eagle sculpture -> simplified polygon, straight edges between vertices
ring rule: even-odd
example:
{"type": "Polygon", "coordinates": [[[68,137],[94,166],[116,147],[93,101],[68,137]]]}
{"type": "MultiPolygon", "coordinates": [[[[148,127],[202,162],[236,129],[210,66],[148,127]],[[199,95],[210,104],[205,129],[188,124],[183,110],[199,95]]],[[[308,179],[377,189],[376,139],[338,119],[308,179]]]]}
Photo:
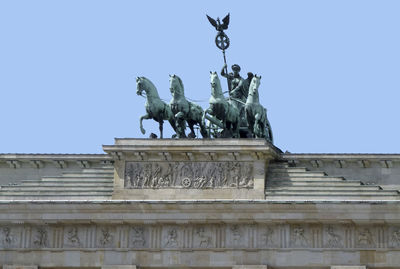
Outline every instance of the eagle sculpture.
{"type": "Polygon", "coordinates": [[[228,13],[222,20],[222,25],[219,18],[216,19],[218,20],[215,20],[207,15],[206,15],[210,23],[215,27],[217,31],[222,32],[224,30],[228,29],[229,22],[229,18],[230,14],[228,13]]]}

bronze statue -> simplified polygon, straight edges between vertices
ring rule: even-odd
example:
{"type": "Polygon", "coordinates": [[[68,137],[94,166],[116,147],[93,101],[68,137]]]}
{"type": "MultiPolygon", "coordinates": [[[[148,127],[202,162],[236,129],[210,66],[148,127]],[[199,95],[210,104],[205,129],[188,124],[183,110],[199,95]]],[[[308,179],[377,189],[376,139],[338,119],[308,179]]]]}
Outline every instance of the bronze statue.
{"type": "Polygon", "coordinates": [[[172,96],[172,98],[170,102],[170,106],[175,118],[176,126],[177,138],[185,138],[186,136],[185,131],[187,122],[191,132],[188,136],[191,138],[195,138],[194,125],[197,124],[199,125],[201,134],[203,138],[207,138],[208,134],[204,124],[202,120],[203,110],[200,106],[194,103],[187,100],[184,93],[184,86],[182,80],[176,75],[170,75],[170,89],[172,96]]]}
{"type": "Polygon", "coordinates": [[[140,117],[140,129],[143,135],[146,132],[141,122],[145,119],[152,119],[159,123],[160,138],[163,138],[163,124],[164,120],[168,120],[174,130],[176,129],[175,124],[175,120],[172,112],[170,107],[160,99],[156,88],[152,82],[148,79],[144,77],[137,77],[136,81],[137,85],[137,94],[142,96],[144,91],[146,94],[146,101],[145,106],[146,110],[146,114],[140,117]]]}

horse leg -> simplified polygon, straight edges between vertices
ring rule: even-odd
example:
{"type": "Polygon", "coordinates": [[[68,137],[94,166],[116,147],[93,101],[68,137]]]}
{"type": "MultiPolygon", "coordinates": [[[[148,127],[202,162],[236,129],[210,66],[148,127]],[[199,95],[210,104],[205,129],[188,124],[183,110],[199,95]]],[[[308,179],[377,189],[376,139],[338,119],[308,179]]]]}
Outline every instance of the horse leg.
{"type": "MultiPolygon", "coordinates": [[[[172,117],[169,119],[168,120],[171,126],[175,132],[175,133],[177,132],[176,127],[176,122],[174,118],[172,117]]],[[[174,139],[176,136],[176,134],[174,134],[173,137],[174,139]]]]}
{"type": "Polygon", "coordinates": [[[143,127],[142,121],[145,119],[148,120],[146,119],[151,119],[150,115],[148,114],[146,114],[140,117],[140,129],[143,135],[144,134],[145,134],[146,131],[145,130],[143,127]]]}
{"type": "Polygon", "coordinates": [[[176,123],[176,131],[178,135],[178,138],[186,138],[185,130],[186,126],[185,125],[185,121],[183,112],[179,112],[175,115],[176,123]]]}
{"type": "Polygon", "coordinates": [[[239,131],[239,121],[232,123],[232,127],[233,137],[236,138],[240,138],[239,131]]]}
{"type": "Polygon", "coordinates": [[[263,138],[262,126],[261,117],[260,113],[256,113],[255,117],[254,128],[254,133],[257,139],[258,138],[263,138]]]}
{"type": "Polygon", "coordinates": [[[163,120],[160,120],[159,123],[160,137],[161,140],[163,137],[163,120]]]}
{"type": "Polygon", "coordinates": [[[209,136],[205,126],[203,123],[204,122],[199,121],[198,123],[200,128],[200,132],[203,138],[208,138],[209,136]]]}
{"type": "Polygon", "coordinates": [[[205,126],[205,122],[206,114],[211,112],[210,108],[209,108],[205,110],[204,110],[201,121],[202,121],[203,126],[205,126]]]}
{"type": "Polygon", "coordinates": [[[189,130],[190,128],[191,132],[188,136],[190,138],[194,138],[196,137],[194,129],[194,126],[195,122],[191,120],[188,120],[189,130]]]}

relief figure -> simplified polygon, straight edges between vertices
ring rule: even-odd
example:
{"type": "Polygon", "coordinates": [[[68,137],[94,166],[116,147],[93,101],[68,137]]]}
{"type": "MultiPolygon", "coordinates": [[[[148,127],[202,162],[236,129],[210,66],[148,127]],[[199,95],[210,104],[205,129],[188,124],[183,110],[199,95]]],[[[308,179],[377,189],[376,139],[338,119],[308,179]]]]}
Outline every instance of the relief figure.
{"type": "Polygon", "coordinates": [[[132,230],[132,242],[133,246],[144,246],[146,241],[145,242],[144,232],[144,228],[142,227],[133,227],[132,230]]]}
{"type": "Polygon", "coordinates": [[[197,229],[196,234],[197,234],[199,238],[198,245],[199,247],[203,247],[208,248],[211,243],[211,237],[207,235],[206,235],[205,231],[203,227],[201,227],[197,229]]]}
{"type": "Polygon", "coordinates": [[[341,237],[335,233],[333,227],[331,226],[330,225],[327,229],[327,234],[328,238],[327,242],[328,246],[333,248],[340,247],[341,237]]]}
{"type": "Polygon", "coordinates": [[[109,228],[104,227],[102,228],[101,229],[101,234],[100,241],[100,245],[105,246],[111,244],[112,244],[113,240],[113,236],[109,230],[109,228]]]}
{"type": "Polygon", "coordinates": [[[359,231],[358,238],[358,243],[361,245],[370,245],[374,243],[373,240],[371,232],[366,228],[365,228],[361,231],[359,231]]]}
{"type": "Polygon", "coordinates": [[[165,247],[178,247],[178,240],[177,242],[178,236],[176,228],[172,228],[167,231],[167,234],[165,238],[166,244],[165,242],[165,247]]]}
{"type": "Polygon", "coordinates": [[[293,231],[292,243],[295,245],[306,246],[308,243],[308,241],[306,237],[305,236],[305,230],[301,227],[298,226],[294,228],[293,231]]]}
{"type": "Polygon", "coordinates": [[[68,229],[67,236],[68,242],[72,243],[74,245],[80,245],[80,240],[78,236],[78,231],[77,227],[72,227],[68,229]]]}
{"type": "Polygon", "coordinates": [[[37,228],[34,238],[34,242],[33,240],[34,245],[36,245],[40,247],[44,247],[47,246],[47,242],[48,238],[47,230],[43,229],[45,228],[39,227],[41,228],[37,228]]]}

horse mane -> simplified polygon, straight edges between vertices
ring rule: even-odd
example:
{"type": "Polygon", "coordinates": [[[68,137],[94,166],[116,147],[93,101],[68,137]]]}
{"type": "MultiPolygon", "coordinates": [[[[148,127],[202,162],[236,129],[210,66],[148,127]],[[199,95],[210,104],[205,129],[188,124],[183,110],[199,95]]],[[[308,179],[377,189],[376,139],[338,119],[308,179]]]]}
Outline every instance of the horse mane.
{"type": "Polygon", "coordinates": [[[180,77],[176,75],[172,76],[177,79],[179,84],[181,88],[183,93],[184,93],[184,86],[182,81],[180,77]]]}
{"type": "Polygon", "coordinates": [[[182,81],[180,77],[176,76],[178,79],[180,85],[183,90],[184,88],[184,86],[182,81]]]}
{"type": "MultiPolygon", "coordinates": [[[[153,83],[152,81],[145,77],[140,77],[145,83],[146,81],[146,85],[147,83],[150,89],[150,91],[153,96],[153,97],[160,98],[156,87],[153,83]]],[[[149,93],[146,94],[149,96],[149,93]]]]}
{"type": "Polygon", "coordinates": [[[156,88],[152,81],[145,77],[141,77],[141,79],[142,79],[148,83],[155,91],[156,89],[156,88]]]}

